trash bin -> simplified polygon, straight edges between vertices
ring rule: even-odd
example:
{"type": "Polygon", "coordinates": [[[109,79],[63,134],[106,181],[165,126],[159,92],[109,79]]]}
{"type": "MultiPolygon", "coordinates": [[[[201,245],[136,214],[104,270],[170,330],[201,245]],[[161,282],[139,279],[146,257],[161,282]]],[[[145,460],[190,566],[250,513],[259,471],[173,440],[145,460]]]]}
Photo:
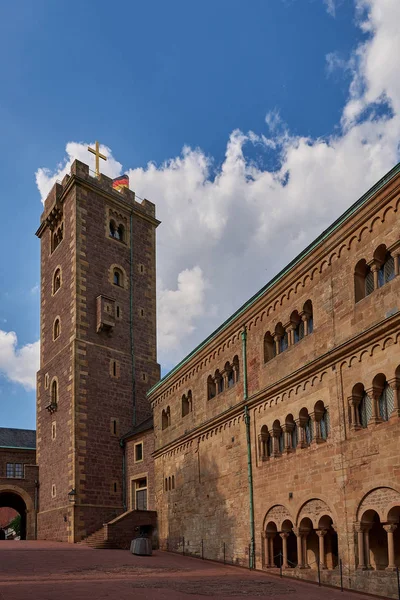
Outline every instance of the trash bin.
{"type": "Polygon", "coordinates": [[[148,556],[152,555],[152,543],[150,538],[142,537],[138,537],[131,541],[131,545],[130,550],[132,554],[148,556]]]}

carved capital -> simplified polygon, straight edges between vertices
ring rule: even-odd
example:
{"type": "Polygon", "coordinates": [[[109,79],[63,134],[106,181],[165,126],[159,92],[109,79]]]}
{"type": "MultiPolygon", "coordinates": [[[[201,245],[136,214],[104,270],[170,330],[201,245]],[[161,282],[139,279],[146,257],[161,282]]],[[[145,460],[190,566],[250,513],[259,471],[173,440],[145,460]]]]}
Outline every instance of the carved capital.
{"type": "Polygon", "coordinates": [[[397,524],[391,523],[387,524],[385,524],[383,525],[383,529],[388,533],[394,533],[394,532],[397,528],[397,524]]]}
{"type": "Polygon", "coordinates": [[[316,532],[319,538],[320,537],[324,537],[327,533],[327,529],[318,529],[320,530],[316,530],[316,532]]]}

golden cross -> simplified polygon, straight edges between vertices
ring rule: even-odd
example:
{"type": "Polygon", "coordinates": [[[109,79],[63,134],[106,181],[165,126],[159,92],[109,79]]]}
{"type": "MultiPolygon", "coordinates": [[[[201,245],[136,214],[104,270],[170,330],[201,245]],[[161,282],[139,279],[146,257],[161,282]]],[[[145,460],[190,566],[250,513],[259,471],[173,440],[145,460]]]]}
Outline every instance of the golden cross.
{"type": "Polygon", "coordinates": [[[107,157],[99,152],[99,143],[97,140],[95,143],[95,149],[88,147],[88,151],[94,154],[96,158],[95,163],[95,171],[96,177],[100,177],[100,165],[99,160],[100,158],[106,161],[107,157]]]}

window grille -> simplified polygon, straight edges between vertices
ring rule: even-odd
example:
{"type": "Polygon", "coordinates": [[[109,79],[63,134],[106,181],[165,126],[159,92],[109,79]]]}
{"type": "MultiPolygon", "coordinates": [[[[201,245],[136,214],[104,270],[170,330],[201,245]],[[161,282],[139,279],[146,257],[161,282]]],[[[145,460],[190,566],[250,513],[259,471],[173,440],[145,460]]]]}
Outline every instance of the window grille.
{"type": "Polygon", "coordinates": [[[11,478],[14,477],[14,464],[10,463],[7,463],[6,468],[6,476],[7,478],[11,478]]]}
{"type": "Polygon", "coordinates": [[[233,370],[230,370],[228,373],[228,388],[232,387],[234,384],[234,375],[233,370]]]}
{"type": "Polygon", "coordinates": [[[313,331],[313,316],[311,315],[308,320],[308,334],[311,334],[313,331]]]}
{"type": "Polygon", "coordinates": [[[391,413],[394,407],[394,393],[392,388],[387,384],[386,384],[384,389],[379,399],[379,410],[380,416],[384,421],[388,421],[391,413]]]}
{"type": "Polygon", "coordinates": [[[384,282],[385,283],[389,282],[390,281],[394,278],[395,272],[394,263],[394,259],[390,254],[388,258],[386,261],[383,266],[384,282]]]}
{"type": "Polygon", "coordinates": [[[373,292],[374,290],[374,281],[373,272],[371,271],[369,271],[365,279],[365,295],[367,296],[373,292]]]}
{"type": "Polygon", "coordinates": [[[359,421],[362,427],[365,428],[368,426],[368,422],[372,415],[372,402],[370,397],[365,393],[358,406],[359,421]]]}
{"type": "Polygon", "coordinates": [[[297,446],[298,442],[298,436],[297,425],[295,422],[294,425],[293,429],[291,433],[291,441],[292,447],[294,450],[297,446]]]}
{"type": "Polygon", "coordinates": [[[330,422],[329,413],[327,409],[325,409],[325,410],[322,417],[320,421],[320,431],[322,439],[326,440],[328,436],[330,428],[330,422]]]}
{"type": "Polygon", "coordinates": [[[298,324],[294,331],[294,342],[296,343],[302,339],[304,338],[304,322],[301,320],[298,324]]]}
{"type": "Polygon", "coordinates": [[[311,417],[309,417],[306,424],[305,429],[306,440],[307,444],[310,444],[311,443],[313,438],[312,423],[311,417]]]}
{"type": "Polygon", "coordinates": [[[18,478],[23,478],[23,466],[24,465],[16,463],[18,464],[15,464],[15,477],[18,478]]]}
{"type": "Polygon", "coordinates": [[[288,347],[288,335],[286,331],[285,331],[284,335],[281,338],[279,343],[280,345],[280,352],[281,352],[285,351],[288,347]]]}

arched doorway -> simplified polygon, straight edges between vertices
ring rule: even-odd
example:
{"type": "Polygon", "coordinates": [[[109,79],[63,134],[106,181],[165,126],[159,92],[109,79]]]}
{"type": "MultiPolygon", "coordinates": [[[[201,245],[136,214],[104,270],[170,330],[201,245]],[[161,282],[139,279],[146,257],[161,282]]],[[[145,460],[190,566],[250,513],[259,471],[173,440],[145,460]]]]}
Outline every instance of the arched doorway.
{"type": "Polygon", "coordinates": [[[369,509],[363,513],[361,520],[362,525],[366,533],[367,544],[365,544],[365,549],[367,568],[372,568],[376,570],[385,569],[388,565],[387,535],[382,524],[378,513],[374,509],[369,509]]]}
{"type": "Polygon", "coordinates": [[[17,511],[21,517],[21,526],[20,539],[27,539],[27,506],[22,496],[15,492],[6,490],[4,491],[0,490],[0,508],[6,507],[11,508],[17,511]]]}
{"type": "Polygon", "coordinates": [[[333,569],[337,567],[339,558],[338,555],[338,537],[336,532],[333,527],[333,523],[332,518],[328,515],[324,515],[319,519],[317,535],[324,538],[319,543],[319,555],[320,565],[328,569],[333,569]]]}

